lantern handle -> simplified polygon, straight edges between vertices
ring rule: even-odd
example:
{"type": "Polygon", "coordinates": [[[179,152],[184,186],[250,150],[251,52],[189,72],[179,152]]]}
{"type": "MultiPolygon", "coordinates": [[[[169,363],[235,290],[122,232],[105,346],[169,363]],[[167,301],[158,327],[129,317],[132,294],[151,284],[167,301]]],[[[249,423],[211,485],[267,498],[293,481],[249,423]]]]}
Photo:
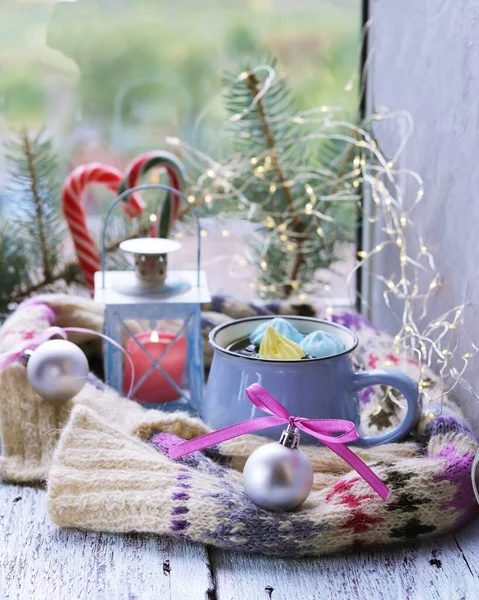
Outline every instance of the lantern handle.
{"type": "Polygon", "coordinates": [[[106,213],[102,230],[101,243],[101,258],[102,280],[102,288],[105,289],[106,253],[106,229],[113,211],[119,203],[125,199],[131,194],[139,191],[156,189],[166,191],[178,197],[182,202],[187,203],[196,220],[197,252],[196,268],[197,270],[197,287],[200,287],[201,253],[201,228],[200,219],[196,209],[189,204],[185,194],[170,186],[165,184],[143,184],[128,189],[116,197],[109,206],[106,213]]]}

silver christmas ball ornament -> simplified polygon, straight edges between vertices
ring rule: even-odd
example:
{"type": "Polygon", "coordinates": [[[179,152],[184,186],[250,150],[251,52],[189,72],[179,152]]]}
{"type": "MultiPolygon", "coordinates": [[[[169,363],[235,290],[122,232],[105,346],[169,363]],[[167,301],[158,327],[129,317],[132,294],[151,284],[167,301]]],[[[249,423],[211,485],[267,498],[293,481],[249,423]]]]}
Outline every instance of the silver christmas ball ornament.
{"type": "Polygon", "coordinates": [[[27,378],[33,389],[44,399],[53,402],[63,402],[72,398],[80,392],[86,383],[89,371],[88,361],[84,353],[77,345],[65,340],[54,339],[44,342],[29,355],[27,365],[27,378]]]}
{"type": "Polygon", "coordinates": [[[311,463],[304,453],[298,448],[299,440],[299,431],[289,426],[283,433],[279,443],[275,442],[264,445],[253,452],[246,462],[243,473],[243,483],[246,494],[259,507],[273,511],[292,510],[300,506],[307,498],[311,491],[313,482],[313,471],[311,463]]]}

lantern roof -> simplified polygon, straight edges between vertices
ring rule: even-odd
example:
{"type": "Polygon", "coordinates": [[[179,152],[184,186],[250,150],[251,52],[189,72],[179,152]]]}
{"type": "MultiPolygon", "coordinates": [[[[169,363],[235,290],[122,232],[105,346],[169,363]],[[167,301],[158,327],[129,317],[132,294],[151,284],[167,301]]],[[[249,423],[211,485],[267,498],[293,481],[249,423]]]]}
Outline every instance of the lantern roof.
{"type": "Polygon", "coordinates": [[[105,305],[174,304],[200,304],[210,302],[211,298],[207,283],[206,274],[201,269],[198,287],[198,272],[194,270],[184,270],[178,271],[168,270],[168,275],[165,283],[160,287],[149,287],[139,281],[134,271],[97,271],[94,276],[94,300],[105,305]]]}

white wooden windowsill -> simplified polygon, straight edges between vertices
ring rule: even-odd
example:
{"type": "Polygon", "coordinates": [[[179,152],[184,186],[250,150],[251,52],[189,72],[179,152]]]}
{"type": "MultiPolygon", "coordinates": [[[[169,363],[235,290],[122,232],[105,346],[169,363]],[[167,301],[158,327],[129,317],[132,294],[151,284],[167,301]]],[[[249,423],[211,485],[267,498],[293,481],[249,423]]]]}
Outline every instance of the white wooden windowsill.
{"type": "Polygon", "coordinates": [[[0,597],[4,600],[24,599],[33,600],[284,600],[406,600],[477,600],[479,596],[479,522],[469,525],[455,535],[386,549],[311,559],[280,559],[225,552],[195,544],[149,535],[123,535],[101,534],[59,529],[49,521],[45,508],[45,491],[33,488],[0,484],[0,597]]]}

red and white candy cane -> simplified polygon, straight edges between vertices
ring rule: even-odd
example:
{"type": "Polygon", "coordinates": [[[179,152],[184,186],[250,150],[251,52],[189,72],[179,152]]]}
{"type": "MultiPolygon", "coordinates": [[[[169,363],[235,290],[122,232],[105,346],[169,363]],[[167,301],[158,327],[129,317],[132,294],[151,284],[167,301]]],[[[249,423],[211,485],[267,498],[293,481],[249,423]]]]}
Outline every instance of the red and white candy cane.
{"type": "MultiPolygon", "coordinates": [[[[162,168],[166,170],[169,179],[169,183],[171,187],[180,192],[182,191],[184,180],[184,167],[182,163],[175,155],[168,151],[154,150],[140,155],[134,159],[126,168],[124,178],[118,190],[119,194],[138,185],[140,178],[153,168],[162,168]]],[[[164,216],[168,222],[163,224],[160,218],[159,230],[163,237],[168,237],[177,219],[181,202],[180,197],[174,194],[168,194],[166,206],[162,212],[162,217],[164,216]]]]}
{"type": "MultiPolygon", "coordinates": [[[[95,243],[88,229],[86,215],[82,202],[82,197],[85,190],[90,184],[100,184],[117,194],[123,175],[117,168],[100,163],[89,163],[76,168],[67,176],[62,189],[62,208],[72,237],[76,252],[87,285],[92,291],[94,286],[94,272],[101,270],[100,256],[95,243]]],[[[123,205],[124,212],[131,218],[136,218],[140,216],[144,207],[142,198],[133,193],[123,205]]]]}

